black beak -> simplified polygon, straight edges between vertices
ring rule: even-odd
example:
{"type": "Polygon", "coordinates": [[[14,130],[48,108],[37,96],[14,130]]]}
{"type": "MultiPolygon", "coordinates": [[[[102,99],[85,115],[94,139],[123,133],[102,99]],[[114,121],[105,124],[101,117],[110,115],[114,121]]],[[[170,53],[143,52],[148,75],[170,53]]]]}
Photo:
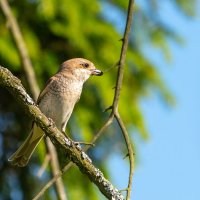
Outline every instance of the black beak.
{"type": "Polygon", "coordinates": [[[99,76],[103,75],[103,72],[97,69],[93,69],[91,73],[91,75],[94,75],[99,76]]]}

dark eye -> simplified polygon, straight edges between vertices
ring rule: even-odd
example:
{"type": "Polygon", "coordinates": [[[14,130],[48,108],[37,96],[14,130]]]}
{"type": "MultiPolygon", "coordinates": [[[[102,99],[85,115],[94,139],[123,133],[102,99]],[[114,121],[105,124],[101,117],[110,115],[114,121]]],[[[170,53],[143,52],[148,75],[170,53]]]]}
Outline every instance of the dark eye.
{"type": "Polygon", "coordinates": [[[84,68],[88,68],[89,66],[89,64],[87,63],[83,63],[81,64],[84,68]]]}

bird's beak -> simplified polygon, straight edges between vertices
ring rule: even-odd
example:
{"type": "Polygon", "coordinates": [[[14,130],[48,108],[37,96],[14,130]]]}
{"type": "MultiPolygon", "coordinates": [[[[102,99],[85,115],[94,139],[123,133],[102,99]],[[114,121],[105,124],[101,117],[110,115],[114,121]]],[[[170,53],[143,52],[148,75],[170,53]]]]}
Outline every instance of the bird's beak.
{"type": "Polygon", "coordinates": [[[99,76],[103,75],[103,72],[97,69],[93,69],[91,72],[91,75],[94,75],[99,76]]]}

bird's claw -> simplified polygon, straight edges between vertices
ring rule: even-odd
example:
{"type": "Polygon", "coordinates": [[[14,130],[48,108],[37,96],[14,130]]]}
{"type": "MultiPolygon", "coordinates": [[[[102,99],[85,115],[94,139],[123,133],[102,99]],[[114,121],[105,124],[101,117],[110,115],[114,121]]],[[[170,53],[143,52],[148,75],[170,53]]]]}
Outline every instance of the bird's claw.
{"type": "Polygon", "coordinates": [[[55,126],[55,125],[54,121],[50,118],[48,118],[49,122],[49,126],[55,126]]]}
{"type": "Polygon", "coordinates": [[[94,147],[96,145],[94,143],[84,142],[74,142],[75,145],[80,146],[81,144],[85,145],[89,145],[94,147]]]}

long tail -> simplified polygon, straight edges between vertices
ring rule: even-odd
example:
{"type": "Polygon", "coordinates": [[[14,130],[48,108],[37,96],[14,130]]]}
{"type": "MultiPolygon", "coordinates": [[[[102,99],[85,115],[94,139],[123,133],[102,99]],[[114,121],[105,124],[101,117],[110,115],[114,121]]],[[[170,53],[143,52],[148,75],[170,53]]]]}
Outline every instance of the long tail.
{"type": "Polygon", "coordinates": [[[15,165],[19,167],[23,167],[26,166],[29,160],[35,149],[44,135],[43,131],[35,124],[34,125],[29,135],[22,145],[18,148],[18,150],[7,160],[13,165],[15,165]]]}

